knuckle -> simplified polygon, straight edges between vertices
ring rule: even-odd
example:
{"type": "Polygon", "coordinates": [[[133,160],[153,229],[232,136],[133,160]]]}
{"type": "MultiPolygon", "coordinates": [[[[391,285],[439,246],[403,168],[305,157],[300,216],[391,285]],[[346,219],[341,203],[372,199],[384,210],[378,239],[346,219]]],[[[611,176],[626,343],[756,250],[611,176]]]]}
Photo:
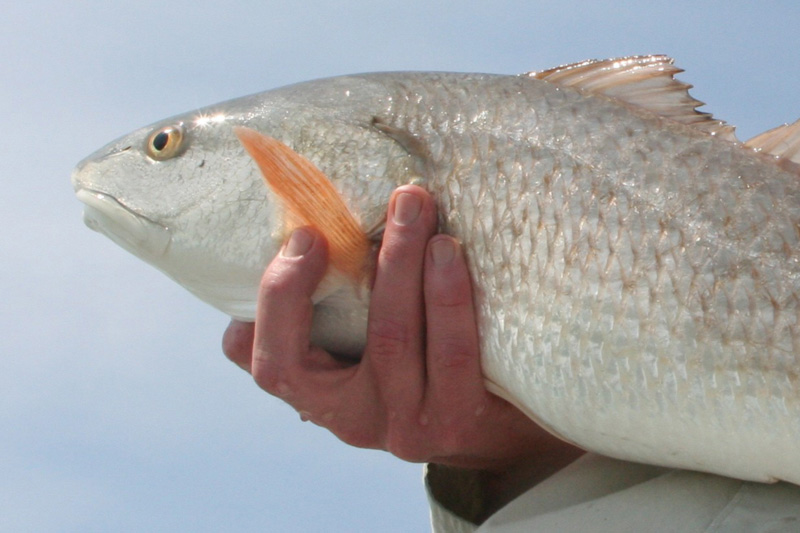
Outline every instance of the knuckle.
{"type": "Polygon", "coordinates": [[[230,360],[235,362],[243,358],[244,352],[242,349],[241,343],[239,343],[237,339],[233,339],[228,336],[224,336],[222,343],[222,350],[224,355],[230,360]]]}
{"type": "Polygon", "coordinates": [[[379,263],[385,268],[392,271],[403,272],[410,270],[417,270],[424,263],[424,252],[428,235],[417,228],[411,227],[394,226],[384,236],[379,255],[379,263]]]}
{"type": "Polygon", "coordinates": [[[286,292],[289,286],[289,281],[283,273],[281,269],[269,268],[262,276],[259,289],[262,296],[272,296],[286,292]]]}
{"type": "Polygon", "coordinates": [[[270,361],[270,358],[258,357],[257,364],[253,364],[252,377],[258,386],[270,394],[283,399],[287,399],[291,393],[291,387],[285,371],[278,365],[270,361]]]}
{"type": "Polygon", "coordinates": [[[224,355],[230,360],[237,363],[247,359],[247,351],[245,346],[237,339],[224,336],[222,343],[222,350],[224,355]]]}
{"type": "Polygon", "coordinates": [[[222,341],[222,350],[226,357],[232,361],[238,364],[245,362],[249,362],[252,356],[253,342],[252,329],[248,335],[247,328],[251,326],[240,323],[233,322],[224,333],[222,341]]]}
{"type": "Polygon", "coordinates": [[[393,238],[382,246],[380,253],[380,260],[382,264],[390,266],[401,267],[410,263],[408,239],[401,235],[395,234],[393,238]]]}

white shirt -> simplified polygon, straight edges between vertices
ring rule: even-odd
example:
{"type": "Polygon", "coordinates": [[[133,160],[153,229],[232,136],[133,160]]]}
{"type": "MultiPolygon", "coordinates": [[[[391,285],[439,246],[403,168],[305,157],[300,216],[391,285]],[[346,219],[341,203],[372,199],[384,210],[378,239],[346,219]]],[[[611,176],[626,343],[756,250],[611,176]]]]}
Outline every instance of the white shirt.
{"type": "Polygon", "coordinates": [[[468,533],[555,532],[561,533],[696,532],[752,533],[757,532],[800,532],[800,487],[786,483],[768,484],[741,481],[709,474],[643,465],[616,460],[592,454],[587,454],[527,491],[493,515],[479,527],[448,511],[430,495],[432,528],[435,533],[468,533]]]}

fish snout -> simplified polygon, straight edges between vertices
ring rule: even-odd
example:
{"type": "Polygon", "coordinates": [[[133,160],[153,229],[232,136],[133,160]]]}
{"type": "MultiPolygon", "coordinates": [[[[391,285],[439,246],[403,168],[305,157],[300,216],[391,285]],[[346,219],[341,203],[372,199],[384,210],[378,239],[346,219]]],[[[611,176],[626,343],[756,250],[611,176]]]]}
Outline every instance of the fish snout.
{"type": "Polygon", "coordinates": [[[171,241],[171,235],[169,229],[132,211],[110,195],[102,192],[84,188],[78,182],[76,192],[77,198],[84,203],[84,211],[83,215],[84,223],[91,229],[105,235],[125,249],[136,255],[148,258],[158,258],[165,254],[171,241]]]}

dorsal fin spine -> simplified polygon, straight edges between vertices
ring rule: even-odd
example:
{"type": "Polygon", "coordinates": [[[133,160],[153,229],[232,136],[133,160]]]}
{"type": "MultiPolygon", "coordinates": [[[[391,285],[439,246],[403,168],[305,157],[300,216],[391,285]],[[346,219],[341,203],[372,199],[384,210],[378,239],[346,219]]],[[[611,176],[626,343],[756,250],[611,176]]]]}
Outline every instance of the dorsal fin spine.
{"type": "Polygon", "coordinates": [[[663,117],[685,124],[730,141],[736,142],[733,127],[707,113],[696,111],[703,103],[693,98],[688,91],[692,85],[674,79],[674,75],[684,71],[674,65],[672,59],[664,55],[636,56],[604,60],[591,60],[558,67],[544,71],[528,73],[527,76],[563,86],[571,87],[591,93],[604,95],[663,117]]]}

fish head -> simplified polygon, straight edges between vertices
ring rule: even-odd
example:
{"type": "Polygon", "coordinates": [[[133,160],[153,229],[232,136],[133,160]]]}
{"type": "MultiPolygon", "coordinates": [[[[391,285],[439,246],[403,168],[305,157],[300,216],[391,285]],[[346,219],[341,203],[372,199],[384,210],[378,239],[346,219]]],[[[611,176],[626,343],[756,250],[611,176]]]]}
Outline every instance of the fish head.
{"type": "Polygon", "coordinates": [[[255,261],[262,261],[277,252],[279,244],[269,231],[274,213],[273,204],[244,157],[239,143],[223,115],[201,112],[171,118],[133,132],[110,143],[79,163],[71,177],[76,196],[84,203],[84,221],[90,228],[107,236],[125,249],[161,270],[204,300],[234,316],[249,316],[247,287],[259,281],[253,270],[255,261]]]}
{"type": "MultiPolygon", "coordinates": [[[[372,110],[382,105],[358,79],[314,82],[245,97],[160,121],[115,140],[80,162],[72,175],[73,190],[84,205],[84,222],[175,280],[201,299],[237,319],[254,320],[259,281],[267,264],[278,252],[291,227],[286,223],[292,216],[264,180],[260,170],[244,148],[236,132],[244,127],[278,139],[318,167],[334,187],[365,233],[381,226],[390,194],[397,185],[411,181],[408,175],[407,153],[396,142],[371,125],[372,110]],[[366,96],[357,100],[350,96],[360,93],[366,96]]],[[[365,329],[366,303],[357,318],[341,316],[353,313],[352,298],[331,297],[346,280],[341,276],[331,276],[336,280],[319,300],[319,331],[344,331],[365,329]],[[342,327],[341,321],[358,322],[358,326],[342,327]]],[[[351,345],[344,350],[334,342],[328,346],[342,353],[357,350],[351,345]]],[[[364,295],[363,289],[352,288],[352,293],[364,295]]]]}

